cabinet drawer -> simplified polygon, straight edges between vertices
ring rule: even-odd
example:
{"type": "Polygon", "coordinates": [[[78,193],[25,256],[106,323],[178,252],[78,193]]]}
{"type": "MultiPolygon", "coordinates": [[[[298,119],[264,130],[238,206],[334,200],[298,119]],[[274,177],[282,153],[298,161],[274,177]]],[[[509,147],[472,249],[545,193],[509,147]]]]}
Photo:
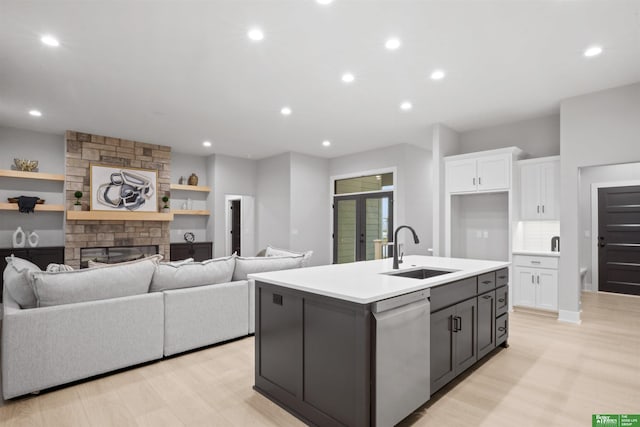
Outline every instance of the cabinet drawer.
{"type": "Polygon", "coordinates": [[[527,256],[519,255],[514,257],[514,265],[521,266],[541,268],[545,268],[558,269],[558,257],[532,256],[527,256]]]}
{"type": "Polygon", "coordinates": [[[505,269],[498,270],[496,273],[496,287],[506,286],[509,282],[509,272],[508,268],[503,268],[505,269]]]}
{"type": "Polygon", "coordinates": [[[431,288],[431,311],[432,313],[440,309],[454,304],[477,295],[477,276],[467,279],[431,288]]]}
{"type": "Polygon", "coordinates": [[[508,309],[508,286],[503,286],[496,289],[496,317],[500,316],[507,313],[508,309]]]}
{"type": "Polygon", "coordinates": [[[499,345],[506,341],[508,337],[508,315],[504,314],[496,319],[496,345],[499,345]]]}
{"type": "Polygon", "coordinates": [[[491,272],[478,276],[478,295],[491,290],[496,287],[496,272],[491,272]]]}

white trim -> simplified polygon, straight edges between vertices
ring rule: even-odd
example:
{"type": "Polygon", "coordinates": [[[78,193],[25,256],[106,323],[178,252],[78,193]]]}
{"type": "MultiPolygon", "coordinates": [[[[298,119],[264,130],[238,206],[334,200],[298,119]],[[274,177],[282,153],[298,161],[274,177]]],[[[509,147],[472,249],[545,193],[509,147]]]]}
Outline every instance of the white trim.
{"type": "MultiPolygon", "coordinates": [[[[628,180],[624,181],[616,181],[592,183],[591,186],[591,242],[592,246],[591,257],[591,282],[589,290],[596,292],[599,291],[599,256],[597,248],[598,228],[598,190],[601,188],[622,187],[631,186],[640,186],[640,180],[628,180]]],[[[587,266],[579,266],[583,268],[587,266]]]]}
{"type": "MultiPolygon", "coordinates": [[[[393,190],[386,190],[367,192],[341,194],[337,196],[343,196],[387,192],[391,191],[393,195],[393,214],[394,222],[397,222],[397,200],[398,180],[397,167],[394,166],[385,168],[368,170],[338,175],[334,175],[330,176],[329,185],[330,185],[328,210],[329,212],[329,235],[333,235],[334,229],[333,218],[334,218],[332,206],[334,202],[335,192],[335,181],[337,180],[389,173],[393,174],[393,190]]],[[[333,255],[334,239],[330,237],[329,242],[329,262],[333,263],[334,256],[333,255]]],[[[390,230],[391,234],[394,230],[390,230]]]]}
{"type": "Polygon", "coordinates": [[[566,323],[577,324],[577,325],[581,324],[580,313],[579,311],[561,310],[559,310],[558,315],[558,321],[566,323]]]}

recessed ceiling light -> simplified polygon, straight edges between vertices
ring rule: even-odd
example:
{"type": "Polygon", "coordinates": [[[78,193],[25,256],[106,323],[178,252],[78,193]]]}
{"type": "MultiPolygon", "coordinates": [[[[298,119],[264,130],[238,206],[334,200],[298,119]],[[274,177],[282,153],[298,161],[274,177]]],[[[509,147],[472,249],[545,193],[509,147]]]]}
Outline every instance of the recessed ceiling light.
{"type": "Polygon", "coordinates": [[[212,145],[213,144],[209,141],[205,141],[201,144],[205,147],[211,147],[212,145]]]}
{"type": "Polygon", "coordinates": [[[323,146],[325,147],[329,147],[331,144],[332,143],[328,140],[324,140],[322,143],[323,146]]]}
{"type": "Polygon", "coordinates": [[[602,47],[598,46],[591,46],[585,50],[583,54],[586,57],[592,57],[597,56],[601,54],[603,50],[602,47]]]}
{"type": "Polygon", "coordinates": [[[332,3],[334,1],[332,0],[316,0],[317,3],[323,5],[328,5],[332,3]]]}
{"type": "Polygon", "coordinates": [[[412,103],[408,101],[405,101],[400,104],[400,109],[404,111],[408,111],[412,109],[412,103]]]}
{"type": "Polygon", "coordinates": [[[394,50],[398,49],[401,45],[401,41],[397,38],[389,38],[385,43],[385,47],[389,50],[394,50]]]}
{"type": "Polygon", "coordinates": [[[50,35],[45,35],[41,37],[41,42],[46,45],[50,46],[55,47],[59,46],[60,43],[59,42],[56,38],[50,35]]]}
{"type": "Polygon", "coordinates": [[[444,78],[446,74],[445,73],[443,70],[438,69],[436,70],[435,70],[431,73],[430,78],[433,80],[440,80],[444,78]]]}
{"type": "Polygon", "coordinates": [[[42,115],[42,113],[38,110],[32,109],[34,110],[30,110],[29,113],[32,116],[37,117],[41,117],[42,115]]]}
{"type": "Polygon", "coordinates": [[[249,38],[250,39],[254,41],[260,41],[264,39],[264,34],[262,30],[258,28],[254,28],[250,30],[247,34],[249,38]]]}
{"type": "Polygon", "coordinates": [[[292,111],[290,107],[283,107],[280,112],[281,112],[282,115],[287,116],[291,115],[292,111]]]}
{"type": "Polygon", "coordinates": [[[351,73],[347,72],[348,73],[343,74],[341,78],[344,83],[350,83],[354,81],[355,80],[355,76],[351,73]]]}

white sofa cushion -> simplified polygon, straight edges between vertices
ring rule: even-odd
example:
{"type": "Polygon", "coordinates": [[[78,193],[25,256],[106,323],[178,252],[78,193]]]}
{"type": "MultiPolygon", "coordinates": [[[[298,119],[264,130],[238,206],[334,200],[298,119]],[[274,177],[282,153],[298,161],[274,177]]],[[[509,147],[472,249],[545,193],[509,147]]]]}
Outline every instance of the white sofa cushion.
{"type": "Polygon", "coordinates": [[[36,296],[38,307],[44,307],[115,298],[143,294],[149,291],[150,282],[161,255],[158,255],[138,260],[95,268],[70,271],[50,272],[30,272],[30,281],[36,296]]]}
{"type": "Polygon", "coordinates": [[[31,272],[37,272],[42,271],[38,266],[27,260],[13,256],[5,257],[7,265],[3,273],[3,280],[6,290],[21,308],[32,308],[36,307],[37,301],[33,290],[29,282],[28,274],[31,272]]]}
{"type": "Polygon", "coordinates": [[[151,283],[150,292],[156,292],[168,290],[209,285],[230,282],[235,268],[235,256],[226,257],[208,260],[201,262],[192,262],[180,263],[176,265],[171,263],[162,263],[158,265],[152,279],[151,283]]]}
{"type": "Polygon", "coordinates": [[[313,251],[311,250],[304,252],[298,252],[284,249],[276,248],[270,245],[268,245],[265,251],[265,257],[282,256],[303,256],[304,258],[302,264],[302,268],[308,265],[309,260],[313,253],[313,251]]]}
{"type": "Polygon", "coordinates": [[[260,257],[236,257],[236,266],[233,275],[233,281],[246,280],[248,274],[292,269],[297,268],[302,268],[304,260],[304,255],[297,255],[293,256],[282,256],[260,257]]]}

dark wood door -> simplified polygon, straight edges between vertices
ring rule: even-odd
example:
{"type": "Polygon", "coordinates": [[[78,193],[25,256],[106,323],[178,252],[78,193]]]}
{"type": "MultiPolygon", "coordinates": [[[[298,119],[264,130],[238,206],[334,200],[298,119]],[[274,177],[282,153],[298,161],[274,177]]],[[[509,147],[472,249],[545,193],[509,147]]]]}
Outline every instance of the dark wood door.
{"type": "Polygon", "coordinates": [[[430,367],[431,395],[454,378],[456,374],[454,360],[454,318],[456,311],[456,307],[454,306],[432,313],[430,317],[430,367]]]}
{"type": "Polygon", "coordinates": [[[477,299],[473,298],[456,305],[456,316],[457,320],[456,324],[455,341],[455,370],[457,376],[475,363],[478,359],[477,352],[477,299]]]}
{"type": "Polygon", "coordinates": [[[626,187],[600,188],[599,193],[598,217],[599,227],[598,243],[599,261],[599,290],[603,291],[636,295],[640,295],[640,186],[630,186],[626,187]]]}
{"type": "Polygon", "coordinates": [[[232,239],[232,254],[235,252],[238,256],[242,255],[241,250],[241,200],[231,200],[231,213],[232,225],[231,229],[232,239]]]}
{"type": "Polygon", "coordinates": [[[492,351],[495,347],[495,333],[496,291],[491,291],[478,296],[478,307],[477,336],[478,358],[480,358],[492,351]]]}

